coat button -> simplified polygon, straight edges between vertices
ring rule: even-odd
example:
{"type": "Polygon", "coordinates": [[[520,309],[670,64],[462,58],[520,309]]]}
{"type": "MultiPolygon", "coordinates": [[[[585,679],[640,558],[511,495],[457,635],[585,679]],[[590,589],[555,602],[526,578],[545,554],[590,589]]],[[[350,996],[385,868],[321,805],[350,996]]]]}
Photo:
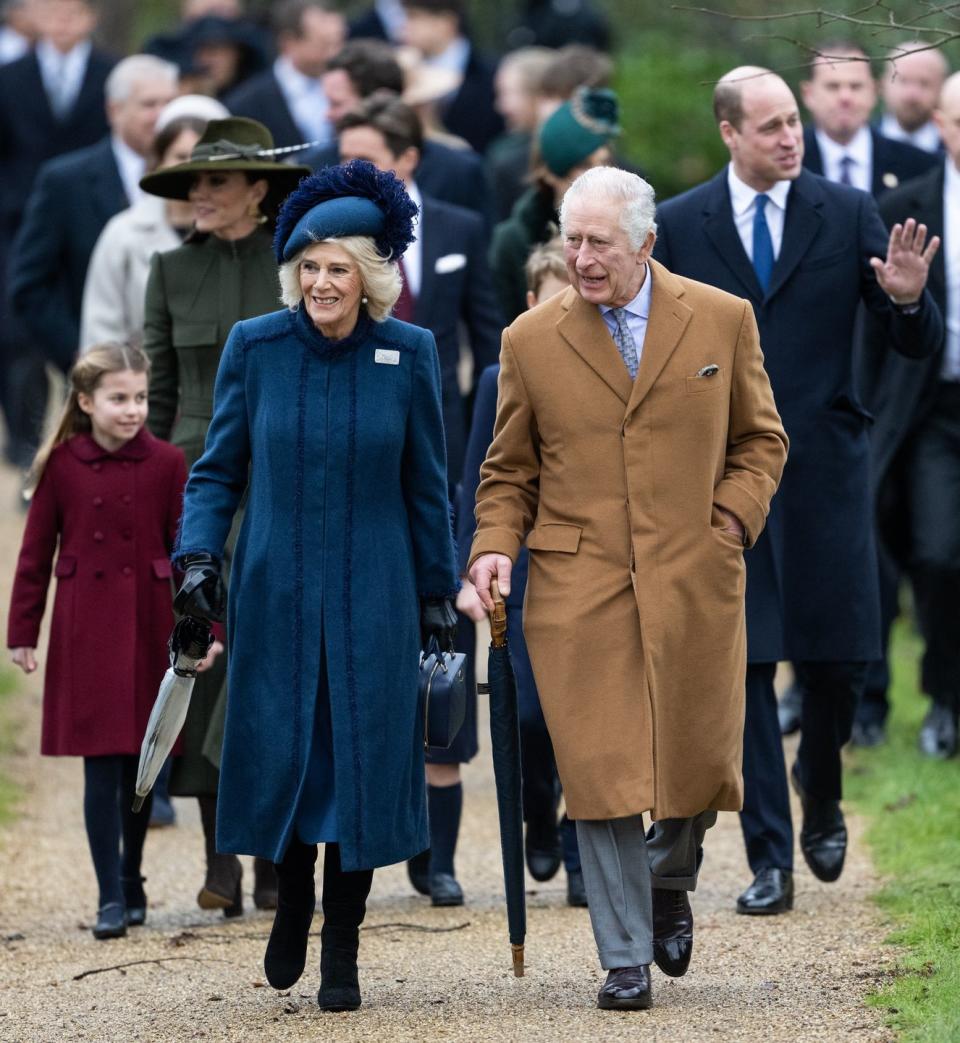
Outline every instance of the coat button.
{"type": "Polygon", "coordinates": [[[122,571],[123,575],[128,576],[132,575],[133,571],[132,567],[128,566],[123,566],[122,571]]]}
{"type": "Polygon", "coordinates": [[[91,465],[93,471],[98,472],[101,470],[101,465],[99,462],[95,462],[91,465]]]}
{"type": "Polygon", "coordinates": [[[95,541],[100,542],[104,540],[104,533],[100,531],[94,531],[93,537],[95,541]]]}
{"type": "Polygon", "coordinates": [[[103,503],[103,498],[99,496],[94,497],[92,502],[95,507],[100,507],[103,503]]]}
{"type": "Polygon", "coordinates": [[[122,498],[122,502],[128,506],[132,502],[132,496],[129,494],[125,494],[122,498]]]}

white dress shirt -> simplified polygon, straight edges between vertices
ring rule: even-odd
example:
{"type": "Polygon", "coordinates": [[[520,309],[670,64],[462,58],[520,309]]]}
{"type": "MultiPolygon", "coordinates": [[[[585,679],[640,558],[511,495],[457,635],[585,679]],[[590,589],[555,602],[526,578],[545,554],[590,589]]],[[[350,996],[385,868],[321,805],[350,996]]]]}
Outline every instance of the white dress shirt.
{"type": "MultiPolygon", "coordinates": [[[[652,291],[652,273],[649,265],[647,265],[644,280],[639,292],[623,309],[627,326],[633,338],[637,354],[638,367],[641,359],[648,322],[652,291]]],[[[604,322],[613,337],[617,327],[616,317],[612,313],[615,309],[606,305],[600,305],[600,312],[604,322]]]]}
{"type": "Polygon", "coordinates": [[[932,120],[913,131],[906,131],[891,113],[884,113],[880,123],[880,131],[883,136],[891,139],[905,142],[930,153],[938,153],[941,148],[941,140],[940,133],[936,125],[932,120]]]}
{"type": "MultiPolygon", "coordinates": [[[[728,167],[728,185],[735,224],[748,259],[753,262],[753,230],[756,207],[755,200],[759,192],[738,178],[731,163],[728,167]]],[[[782,243],[786,206],[791,183],[789,180],[781,180],[765,193],[769,199],[764,211],[771,238],[775,261],[779,255],[782,243]]]]}
{"type": "Polygon", "coordinates": [[[132,149],[115,134],[110,138],[113,152],[128,201],[132,205],[138,201],[142,194],[139,183],[145,172],[145,159],[132,149]]]}
{"type": "Polygon", "coordinates": [[[401,0],[375,0],[374,7],[383,24],[390,42],[396,44],[402,43],[402,32],[406,23],[406,11],[401,0]]]}
{"type": "Polygon", "coordinates": [[[831,139],[819,128],[814,131],[819,146],[823,164],[824,176],[834,183],[841,183],[843,159],[849,157],[850,182],[852,186],[867,192],[872,192],[873,162],[873,142],[869,127],[864,125],[847,145],[841,145],[831,139]]]}
{"type": "Polygon", "coordinates": [[[80,42],[64,55],[47,40],[41,40],[36,46],[36,53],[45,89],[55,114],[61,118],[69,113],[75,104],[83,83],[92,46],[88,40],[80,42]]]}
{"type": "Polygon", "coordinates": [[[289,59],[281,55],[274,63],[273,72],[293,118],[305,141],[317,141],[326,144],[333,140],[333,130],[327,116],[329,104],[319,78],[310,77],[297,70],[289,59]]]}
{"type": "Polygon", "coordinates": [[[430,66],[452,71],[460,75],[464,75],[470,58],[471,45],[465,37],[457,36],[444,51],[436,55],[424,59],[424,64],[430,66]]]}
{"type": "Polygon", "coordinates": [[[29,48],[30,42],[27,38],[13,29],[9,26],[3,25],[0,29],[0,65],[14,61],[23,56],[29,48]]]}
{"type": "Polygon", "coordinates": [[[415,183],[411,182],[406,185],[407,193],[411,200],[418,207],[418,213],[413,222],[415,237],[406,250],[403,257],[403,266],[408,287],[414,298],[419,297],[422,281],[422,197],[415,183]]]}
{"type": "Polygon", "coordinates": [[[960,381],[960,173],[948,156],[945,162],[945,171],[943,205],[944,212],[943,243],[946,283],[946,336],[941,378],[950,381],[960,381]]]}

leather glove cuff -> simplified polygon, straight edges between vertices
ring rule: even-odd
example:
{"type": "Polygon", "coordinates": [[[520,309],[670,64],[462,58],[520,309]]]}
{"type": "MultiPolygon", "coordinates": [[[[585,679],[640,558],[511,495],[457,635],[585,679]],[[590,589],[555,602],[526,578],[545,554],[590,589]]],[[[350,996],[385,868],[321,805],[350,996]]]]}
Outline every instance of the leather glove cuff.
{"type": "Polygon", "coordinates": [[[436,639],[441,651],[452,651],[457,630],[457,615],[453,598],[429,598],[421,600],[420,623],[422,648],[426,648],[431,638],[436,639]]]}

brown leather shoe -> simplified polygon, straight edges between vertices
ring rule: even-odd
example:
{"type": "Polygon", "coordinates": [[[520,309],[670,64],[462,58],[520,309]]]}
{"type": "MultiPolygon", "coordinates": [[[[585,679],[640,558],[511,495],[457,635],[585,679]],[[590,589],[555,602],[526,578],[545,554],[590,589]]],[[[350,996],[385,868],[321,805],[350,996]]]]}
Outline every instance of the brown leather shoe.
{"type": "Polygon", "coordinates": [[[652,988],[648,964],[632,967],[610,969],[603,987],[599,991],[597,1004],[600,1009],[613,1010],[636,1010],[649,1009],[652,1004],[652,988]]]}
{"type": "Polygon", "coordinates": [[[693,914],[686,891],[660,888],[652,888],[653,936],[654,959],[659,969],[668,976],[679,977],[685,974],[689,966],[693,945],[693,914]]]}

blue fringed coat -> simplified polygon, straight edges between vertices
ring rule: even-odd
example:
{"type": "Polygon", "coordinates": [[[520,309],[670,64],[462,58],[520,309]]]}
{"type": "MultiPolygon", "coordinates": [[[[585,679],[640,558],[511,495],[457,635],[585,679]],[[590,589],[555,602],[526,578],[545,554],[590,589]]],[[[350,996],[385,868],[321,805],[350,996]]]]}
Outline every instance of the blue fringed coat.
{"type": "Polygon", "coordinates": [[[333,742],[337,831],[343,867],[347,871],[396,863],[428,847],[421,721],[417,711],[419,597],[453,594],[457,584],[447,500],[439,366],[432,334],[394,319],[374,324],[363,313],[354,332],[342,342],[324,339],[300,308],[237,323],[226,344],[216,383],[214,413],[204,452],[189,477],[176,556],[203,550],[219,557],[249,476],[249,499],[233,563],[229,607],[229,697],[218,809],[218,849],[280,860],[289,841],[309,763],[322,653],[326,659],[333,742]]]}

